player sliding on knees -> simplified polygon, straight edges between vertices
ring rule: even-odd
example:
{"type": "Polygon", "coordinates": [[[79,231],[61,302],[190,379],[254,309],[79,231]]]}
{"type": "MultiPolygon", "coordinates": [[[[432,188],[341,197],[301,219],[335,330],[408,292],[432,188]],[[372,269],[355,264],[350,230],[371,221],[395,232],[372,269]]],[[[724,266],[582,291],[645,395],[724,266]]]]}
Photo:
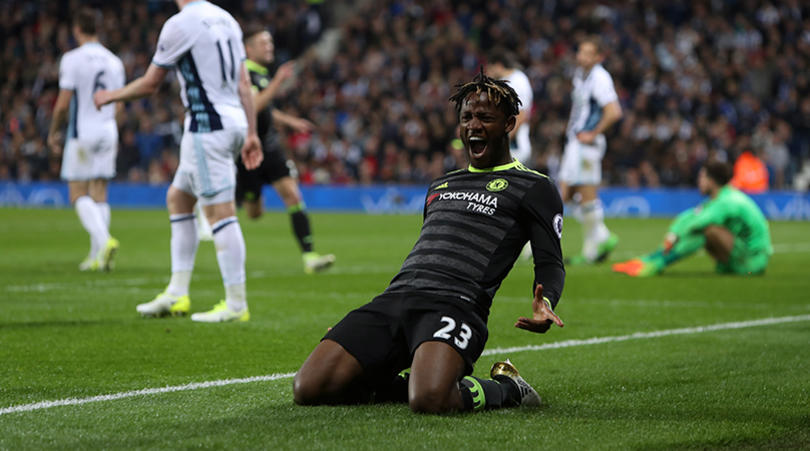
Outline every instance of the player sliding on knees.
{"type": "Polygon", "coordinates": [[[534,287],[531,317],[519,318],[514,327],[543,334],[554,324],[562,328],[563,322],[553,311],[562,293],[565,274],[561,253],[562,203],[554,183],[544,175],[528,169],[510,156],[509,132],[514,128],[520,102],[514,90],[505,82],[480,74],[469,83],[459,85],[451,100],[455,103],[461,135],[470,163],[467,169],[454,171],[433,181],[426,196],[423,227],[415,246],[386,290],[367,304],[349,313],[328,332],[296,373],[293,390],[295,402],[303,405],[406,401],[414,412],[439,413],[538,405],[541,398],[508,360],[493,364],[490,380],[471,376],[474,364],[482,352],[488,337],[487,320],[492,299],[528,240],[532,246],[534,262],[534,287]]]}

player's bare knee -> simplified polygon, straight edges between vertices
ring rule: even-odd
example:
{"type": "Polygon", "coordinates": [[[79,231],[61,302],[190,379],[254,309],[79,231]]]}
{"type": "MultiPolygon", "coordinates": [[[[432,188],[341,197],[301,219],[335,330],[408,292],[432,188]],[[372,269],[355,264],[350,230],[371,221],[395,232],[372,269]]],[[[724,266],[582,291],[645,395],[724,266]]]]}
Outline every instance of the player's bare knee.
{"type": "Polygon", "coordinates": [[[704,235],[707,239],[708,240],[715,240],[719,239],[720,235],[721,228],[717,226],[709,226],[704,229],[704,235]]]}
{"type": "Polygon", "coordinates": [[[704,229],[704,235],[706,239],[705,248],[713,258],[722,262],[727,261],[733,248],[735,237],[729,230],[721,226],[716,226],[712,225],[704,229]]]}
{"type": "Polygon", "coordinates": [[[251,219],[256,219],[260,218],[263,214],[263,210],[260,199],[259,201],[248,201],[244,202],[245,212],[246,210],[247,216],[251,219]]]}
{"type": "Polygon", "coordinates": [[[178,189],[172,186],[171,185],[166,194],[166,202],[168,210],[172,214],[189,213],[193,211],[196,200],[193,196],[178,189]]]}
{"type": "Polygon", "coordinates": [[[704,235],[708,238],[710,237],[725,243],[733,243],[734,238],[734,234],[730,230],[725,227],[717,225],[712,225],[707,227],[704,231],[704,235]]]}
{"type": "Polygon", "coordinates": [[[280,196],[282,199],[282,201],[287,208],[299,205],[303,200],[298,194],[297,192],[289,192],[282,194],[280,192],[280,196]]]}
{"type": "Polygon", "coordinates": [[[318,384],[315,379],[305,372],[302,372],[303,368],[294,376],[293,383],[294,402],[299,405],[313,405],[318,404],[321,397],[321,391],[322,384],[318,384]]]}
{"type": "Polygon", "coordinates": [[[449,413],[458,410],[448,403],[442,402],[442,400],[438,398],[414,398],[409,400],[409,407],[412,412],[422,414],[440,414],[449,413]]]}
{"type": "Polygon", "coordinates": [[[306,379],[299,376],[299,374],[296,374],[293,381],[293,392],[294,402],[299,405],[308,405],[315,404],[311,401],[315,398],[312,391],[311,386],[306,383],[306,379]]]}
{"type": "Polygon", "coordinates": [[[458,406],[453,403],[451,394],[446,388],[432,387],[413,390],[409,390],[409,406],[412,412],[416,413],[433,414],[439,414],[451,412],[458,410],[458,406]]]}
{"type": "Polygon", "coordinates": [[[69,182],[69,198],[72,205],[75,205],[75,202],[81,197],[89,195],[89,190],[86,182],[69,182]]]}
{"type": "Polygon", "coordinates": [[[338,398],[345,385],[339,375],[340,372],[331,371],[328,367],[323,366],[318,363],[314,364],[308,359],[302,366],[293,378],[293,388],[294,402],[299,405],[308,405],[331,404],[338,398]]]}

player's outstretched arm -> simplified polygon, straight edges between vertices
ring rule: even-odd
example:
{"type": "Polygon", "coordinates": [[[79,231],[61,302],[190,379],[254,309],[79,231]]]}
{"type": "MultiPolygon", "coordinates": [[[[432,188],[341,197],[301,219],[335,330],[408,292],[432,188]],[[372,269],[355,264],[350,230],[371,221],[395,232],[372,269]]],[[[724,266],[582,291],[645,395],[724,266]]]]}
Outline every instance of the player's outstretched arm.
{"type": "Polygon", "coordinates": [[[294,116],[274,108],[272,111],[273,120],[278,122],[291,128],[297,132],[302,133],[309,132],[315,129],[315,124],[308,120],[307,119],[294,116]]]}
{"type": "Polygon", "coordinates": [[[103,90],[99,90],[95,92],[93,97],[96,108],[99,109],[106,104],[118,101],[126,101],[148,96],[156,93],[159,89],[161,83],[169,70],[154,64],[150,64],[145,74],[119,89],[111,91],[103,90]]]}
{"type": "Polygon", "coordinates": [[[549,302],[542,297],[543,288],[542,284],[538,284],[535,290],[534,297],[532,304],[533,313],[532,318],[520,317],[515,324],[515,327],[538,333],[545,333],[550,327],[553,322],[559,327],[563,327],[564,324],[560,317],[554,313],[549,302]]]}
{"type": "Polygon", "coordinates": [[[253,96],[254,104],[255,111],[261,111],[267,107],[275,96],[279,93],[282,83],[292,77],[294,74],[295,61],[291,60],[286,62],[279,67],[267,87],[258,92],[254,92],[253,96]]]}

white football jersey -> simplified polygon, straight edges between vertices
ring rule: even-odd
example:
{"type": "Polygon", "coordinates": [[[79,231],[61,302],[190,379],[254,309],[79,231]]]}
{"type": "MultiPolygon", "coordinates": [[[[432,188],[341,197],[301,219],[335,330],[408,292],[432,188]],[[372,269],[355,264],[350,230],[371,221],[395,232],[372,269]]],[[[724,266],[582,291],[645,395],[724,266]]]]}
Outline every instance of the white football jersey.
{"type": "Polygon", "coordinates": [[[155,54],[151,62],[161,67],[175,69],[181,88],[181,98],[186,109],[185,130],[193,132],[207,132],[236,127],[247,128],[247,121],[238,92],[240,73],[245,56],[241,30],[235,19],[223,9],[206,1],[199,0],[188,4],[165,23],[160,33],[155,54]]]}
{"type": "Polygon", "coordinates": [[[117,131],[117,126],[115,120],[115,104],[104,105],[99,111],[95,106],[92,95],[99,89],[112,90],[123,87],[125,80],[125,73],[123,64],[118,57],[97,42],[88,42],[81,46],[65,53],[60,61],[59,76],[59,89],[74,91],[69,106],[69,114],[66,138],[91,138],[98,135],[103,131],[108,132],[110,128],[117,131]]]}
{"type": "Polygon", "coordinates": [[[601,64],[595,64],[587,75],[583,78],[584,72],[582,68],[577,68],[573,77],[572,108],[566,135],[570,139],[574,139],[577,133],[594,129],[602,117],[604,107],[608,104],[619,99],[611,77],[601,64]]]}
{"type": "MultiPolygon", "coordinates": [[[[504,79],[515,91],[518,97],[521,102],[520,111],[530,114],[533,102],[533,90],[529,79],[524,72],[516,69],[504,79]]],[[[529,115],[526,120],[518,129],[515,136],[515,145],[512,146],[512,152],[514,157],[524,164],[528,164],[531,156],[531,149],[529,119],[529,115]]]]}

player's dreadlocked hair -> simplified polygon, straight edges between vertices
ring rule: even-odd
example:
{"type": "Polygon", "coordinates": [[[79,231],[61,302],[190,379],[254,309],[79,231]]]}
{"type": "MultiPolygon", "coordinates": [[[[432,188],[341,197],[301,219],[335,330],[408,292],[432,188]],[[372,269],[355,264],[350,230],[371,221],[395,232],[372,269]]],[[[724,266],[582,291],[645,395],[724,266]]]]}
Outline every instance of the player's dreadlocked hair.
{"type": "Polygon", "coordinates": [[[491,102],[498,106],[507,116],[517,116],[521,102],[513,88],[510,87],[506,81],[493,79],[485,75],[482,66],[479,73],[475,76],[471,82],[465,83],[460,83],[456,85],[456,93],[449,100],[455,102],[456,115],[459,114],[463,103],[468,96],[472,94],[477,94],[481,92],[486,92],[491,102]]]}

